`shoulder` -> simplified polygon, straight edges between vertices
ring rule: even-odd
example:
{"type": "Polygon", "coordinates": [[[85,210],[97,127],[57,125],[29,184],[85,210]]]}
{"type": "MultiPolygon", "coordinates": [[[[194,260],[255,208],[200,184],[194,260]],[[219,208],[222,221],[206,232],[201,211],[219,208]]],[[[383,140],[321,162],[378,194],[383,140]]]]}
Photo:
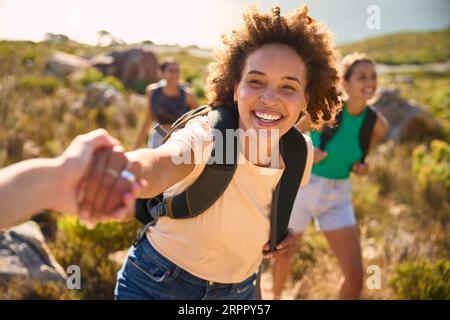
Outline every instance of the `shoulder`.
{"type": "Polygon", "coordinates": [[[185,92],[185,93],[189,95],[189,94],[191,95],[193,94],[193,90],[188,85],[182,84],[181,83],[180,88],[181,90],[185,92]]]}
{"type": "Polygon", "coordinates": [[[155,90],[160,88],[160,84],[158,83],[154,83],[147,85],[147,86],[145,90],[146,94],[148,95],[152,94],[155,90]]]}
{"type": "Polygon", "coordinates": [[[186,98],[190,100],[191,101],[195,101],[196,96],[191,87],[185,85],[181,85],[181,89],[185,94],[186,98]]]}
{"type": "Polygon", "coordinates": [[[184,142],[190,146],[193,147],[194,144],[199,144],[204,146],[212,143],[213,139],[213,135],[212,128],[207,116],[198,116],[188,121],[184,127],[174,132],[168,140],[179,140],[184,142]]]}

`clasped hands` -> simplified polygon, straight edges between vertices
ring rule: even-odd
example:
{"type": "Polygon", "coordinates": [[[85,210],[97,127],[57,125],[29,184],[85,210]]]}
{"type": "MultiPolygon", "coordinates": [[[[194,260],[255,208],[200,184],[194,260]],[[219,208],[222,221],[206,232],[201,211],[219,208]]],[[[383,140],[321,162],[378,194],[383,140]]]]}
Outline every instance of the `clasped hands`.
{"type": "Polygon", "coordinates": [[[124,221],[133,217],[134,213],[134,202],[137,192],[146,184],[144,180],[140,179],[141,173],[141,167],[138,161],[130,159],[119,144],[112,147],[99,149],[94,152],[88,169],[79,184],[77,190],[78,215],[82,221],[92,224],[113,220],[120,221],[124,221]]]}

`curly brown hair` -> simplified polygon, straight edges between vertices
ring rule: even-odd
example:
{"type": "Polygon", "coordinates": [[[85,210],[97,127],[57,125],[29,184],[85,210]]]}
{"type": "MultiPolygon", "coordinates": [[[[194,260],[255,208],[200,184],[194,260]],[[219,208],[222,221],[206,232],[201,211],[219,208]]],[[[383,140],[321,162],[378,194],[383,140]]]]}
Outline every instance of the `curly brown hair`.
{"type": "Polygon", "coordinates": [[[307,84],[305,91],[308,100],[307,111],[314,124],[322,124],[333,119],[340,106],[338,86],[339,76],[336,65],[337,53],[333,42],[329,33],[322,24],[317,22],[308,15],[308,9],[306,5],[289,15],[284,16],[280,15],[280,6],[272,7],[272,14],[264,14],[259,12],[254,4],[243,13],[244,25],[240,30],[233,30],[229,36],[222,35],[224,46],[221,50],[216,52],[215,59],[209,66],[209,75],[207,81],[207,91],[209,103],[212,107],[234,104],[233,97],[234,85],[239,83],[246,58],[250,53],[267,44],[275,43],[288,45],[294,49],[304,61],[307,68],[307,84]]]}

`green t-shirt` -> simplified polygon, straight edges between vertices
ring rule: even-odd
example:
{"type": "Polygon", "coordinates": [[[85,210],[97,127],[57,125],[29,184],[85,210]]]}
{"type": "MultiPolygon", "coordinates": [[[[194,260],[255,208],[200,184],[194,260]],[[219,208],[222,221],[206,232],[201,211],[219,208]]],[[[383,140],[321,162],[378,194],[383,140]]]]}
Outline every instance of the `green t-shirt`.
{"type": "MultiPolygon", "coordinates": [[[[318,163],[313,165],[312,172],[313,174],[330,179],[346,179],[349,177],[353,164],[360,160],[362,156],[362,152],[359,141],[359,133],[367,110],[367,106],[359,115],[355,116],[348,113],[344,103],[343,110],[343,117],[339,126],[334,135],[325,147],[325,151],[328,152],[328,156],[318,163]]],[[[313,130],[311,133],[311,137],[314,147],[317,148],[320,146],[320,139],[321,133],[313,130]]]]}

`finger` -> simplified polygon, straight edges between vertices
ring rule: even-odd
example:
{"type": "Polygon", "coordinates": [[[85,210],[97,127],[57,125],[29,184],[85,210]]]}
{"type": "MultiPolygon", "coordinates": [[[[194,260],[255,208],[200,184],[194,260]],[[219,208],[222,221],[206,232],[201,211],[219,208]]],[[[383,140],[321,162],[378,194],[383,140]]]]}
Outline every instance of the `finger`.
{"type": "Polygon", "coordinates": [[[276,258],[283,255],[287,254],[288,250],[288,248],[284,248],[277,250],[273,251],[268,254],[269,258],[276,258]]]}
{"type": "Polygon", "coordinates": [[[116,145],[120,145],[120,142],[109,134],[106,130],[100,128],[83,135],[85,140],[86,140],[88,145],[93,149],[91,150],[96,150],[102,147],[112,147],[116,145]]]}
{"type": "Polygon", "coordinates": [[[91,171],[87,179],[84,192],[85,194],[83,203],[81,205],[81,210],[85,210],[90,213],[93,209],[93,205],[96,198],[99,187],[101,183],[109,156],[112,151],[108,149],[99,149],[95,154],[93,166],[91,171]]]}
{"type": "Polygon", "coordinates": [[[105,204],[104,208],[104,212],[106,213],[110,213],[121,206],[122,206],[123,202],[122,203],[123,196],[131,190],[131,182],[124,178],[123,177],[119,177],[116,181],[111,193],[108,195],[108,199],[105,204]]]}
{"type": "MultiPolygon", "coordinates": [[[[147,185],[146,181],[142,179],[138,179],[138,180],[132,183],[121,176],[121,179],[117,179],[114,190],[110,193],[109,193],[106,201],[104,205],[104,210],[109,212],[117,208],[117,205],[120,204],[120,199],[122,199],[125,193],[130,192],[136,196],[141,189],[147,185]]],[[[141,174],[142,169],[139,162],[127,157],[125,154],[125,160],[122,161],[128,162],[127,163],[124,169],[125,169],[133,174],[137,179],[141,174]]]]}
{"type": "Polygon", "coordinates": [[[286,238],[276,246],[276,250],[279,250],[287,247],[293,244],[292,236],[289,236],[286,238]]]}
{"type": "Polygon", "coordinates": [[[123,152],[117,151],[112,151],[109,156],[108,162],[105,167],[105,173],[98,191],[97,196],[94,201],[94,205],[93,206],[95,211],[102,212],[104,208],[106,202],[109,195],[113,189],[117,179],[119,179],[120,173],[126,165],[127,161],[125,156],[123,152]]]}
{"type": "Polygon", "coordinates": [[[134,217],[134,202],[133,205],[129,206],[121,207],[118,209],[117,209],[112,213],[112,217],[119,221],[127,221],[134,217]]]}

